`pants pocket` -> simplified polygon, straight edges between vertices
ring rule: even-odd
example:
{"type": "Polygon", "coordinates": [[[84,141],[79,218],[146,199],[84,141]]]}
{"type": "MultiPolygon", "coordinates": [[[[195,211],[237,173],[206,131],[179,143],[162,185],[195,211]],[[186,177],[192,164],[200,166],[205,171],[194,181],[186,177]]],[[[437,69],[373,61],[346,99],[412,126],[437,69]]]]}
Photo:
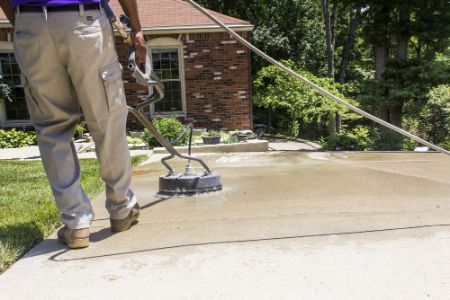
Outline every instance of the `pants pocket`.
{"type": "Polygon", "coordinates": [[[30,114],[31,121],[38,121],[42,115],[42,114],[39,101],[38,102],[39,97],[35,95],[35,93],[33,89],[30,85],[28,79],[22,73],[21,76],[21,83],[23,87],[26,101],[29,114],[30,114]]]}
{"type": "Polygon", "coordinates": [[[103,81],[105,91],[107,99],[108,109],[109,113],[115,111],[126,106],[126,100],[123,81],[122,80],[122,67],[118,61],[99,69],[99,73],[103,81]]]}

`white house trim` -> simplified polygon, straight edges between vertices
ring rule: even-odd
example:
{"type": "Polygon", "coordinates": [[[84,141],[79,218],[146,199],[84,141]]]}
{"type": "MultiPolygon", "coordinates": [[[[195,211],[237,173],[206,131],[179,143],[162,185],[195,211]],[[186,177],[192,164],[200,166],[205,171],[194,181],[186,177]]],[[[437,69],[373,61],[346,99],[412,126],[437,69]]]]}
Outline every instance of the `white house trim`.
{"type": "MultiPolygon", "coordinates": [[[[21,120],[7,121],[6,115],[5,106],[2,100],[0,100],[0,128],[15,127],[26,127],[31,125],[31,124],[30,120],[21,120]]],[[[13,53],[13,43],[11,42],[0,42],[0,53],[13,53]]]]}

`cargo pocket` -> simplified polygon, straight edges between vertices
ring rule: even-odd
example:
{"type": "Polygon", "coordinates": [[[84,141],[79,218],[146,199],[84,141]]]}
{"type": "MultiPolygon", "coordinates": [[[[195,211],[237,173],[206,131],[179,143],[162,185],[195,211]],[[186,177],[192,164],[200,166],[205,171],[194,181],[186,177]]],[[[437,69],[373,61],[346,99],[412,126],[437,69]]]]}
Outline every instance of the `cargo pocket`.
{"type": "Polygon", "coordinates": [[[41,111],[39,102],[36,100],[40,99],[35,94],[32,87],[31,87],[27,78],[22,73],[20,77],[21,79],[21,84],[23,87],[27,106],[31,121],[39,121],[42,116],[42,112],[41,111]]]}
{"type": "Polygon", "coordinates": [[[99,73],[103,81],[105,92],[107,97],[108,111],[111,112],[115,111],[126,106],[126,101],[125,96],[124,85],[122,79],[122,67],[119,62],[115,62],[99,69],[99,73]]]}

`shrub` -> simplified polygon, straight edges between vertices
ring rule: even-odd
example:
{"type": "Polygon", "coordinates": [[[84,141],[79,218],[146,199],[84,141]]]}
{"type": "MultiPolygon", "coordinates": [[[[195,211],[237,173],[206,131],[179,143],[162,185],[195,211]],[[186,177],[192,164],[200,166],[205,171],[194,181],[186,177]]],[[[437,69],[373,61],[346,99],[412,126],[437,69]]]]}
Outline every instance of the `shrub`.
{"type": "Polygon", "coordinates": [[[450,85],[441,85],[432,89],[427,96],[428,100],[419,118],[419,123],[421,132],[424,133],[424,137],[432,141],[433,143],[438,144],[446,141],[450,135],[450,85]]]}
{"type": "Polygon", "coordinates": [[[135,145],[144,143],[144,141],[140,138],[135,137],[127,136],[127,143],[130,144],[135,145]]]}
{"type": "Polygon", "coordinates": [[[34,132],[27,132],[19,130],[14,129],[10,130],[0,130],[0,148],[15,148],[24,147],[36,144],[36,138],[34,132]]]}
{"type": "Polygon", "coordinates": [[[131,149],[134,150],[138,148],[138,145],[144,144],[144,141],[140,138],[135,137],[127,136],[127,142],[130,146],[131,144],[131,149]]]}
{"type": "Polygon", "coordinates": [[[236,135],[232,134],[231,134],[228,132],[221,132],[221,139],[223,144],[229,144],[238,143],[239,141],[236,135]]]}
{"type": "Polygon", "coordinates": [[[81,124],[77,124],[74,130],[75,133],[79,135],[81,135],[87,131],[85,127],[81,124]]]}
{"type": "Polygon", "coordinates": [[[380,134],[376,142],[376,150],[383,151],[395,151],[408,150],[408,148],[411,147],[407,144],[411,142],[402,135],[394,131],[386,129],[385,133],[380,134]],[[404,145],[405,141],[409,142],[406,144],[404,145]]]}
{"type": "Polygon", "coordinates": [[[222,136],[222,132],[213,130],[209,130],[211,131],[207,131],[204,135],[205,136],[211,137],[215,137],[222,136]]]}
{"type": "Polygon", "coordinates": [[[335,135],[327,137],[327,138],[320,141],[323,147],[328,150],[338,151],[343,150],[351,151],[356,150],[372,150],[375,142],[371,136],[370,130],[364,126],[357,126],[350,131],[344,130],[340,132],[335,135]]]}
{"type": "MultiPolygon", "coordinates": [[[[176,140],[180,134],[184,131],[185,127],[179,120],[173,117],[168,118],[157,118],[152,121],[154,125],[162,135],[171,141],[171,142],[176,140]]],[[[142,138],[150,147],[161,146],[156,140],[152,134],[145,128],[144,133],[142,138]]],[[[188,134],[185,134],[176,145],[184,145],[187,143],[189,136],[188,134]]]]}

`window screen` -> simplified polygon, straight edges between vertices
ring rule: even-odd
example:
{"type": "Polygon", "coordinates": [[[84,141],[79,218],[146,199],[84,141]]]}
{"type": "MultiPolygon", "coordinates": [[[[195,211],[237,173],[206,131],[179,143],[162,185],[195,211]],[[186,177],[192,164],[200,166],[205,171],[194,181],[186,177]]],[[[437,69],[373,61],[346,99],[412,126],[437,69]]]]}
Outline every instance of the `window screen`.
{"type": "Polygon", "coordinates": [[[2,83],[9,85],[11,89],[11,98],[12,102],[6,99],[2,99],[5,107],[6,119],[7,121],[28,120],[29,118],[23,87],[21,86],[20,77],[20,70],[18,66],[17,62],[12,53],[0,53],[0,73],[2,77],[2,83]]]}
{"type": "Polygon", "coordinates": [[[180,75],[179,52],[179,48],[155,48],[151,50],[151,56],[153,69],[157,74],[165,86],[165,98],[155,105],[155,113],[179,112],[183,110],[182,99],[182,85],[181,87],[182,80],[180,75]]]}

